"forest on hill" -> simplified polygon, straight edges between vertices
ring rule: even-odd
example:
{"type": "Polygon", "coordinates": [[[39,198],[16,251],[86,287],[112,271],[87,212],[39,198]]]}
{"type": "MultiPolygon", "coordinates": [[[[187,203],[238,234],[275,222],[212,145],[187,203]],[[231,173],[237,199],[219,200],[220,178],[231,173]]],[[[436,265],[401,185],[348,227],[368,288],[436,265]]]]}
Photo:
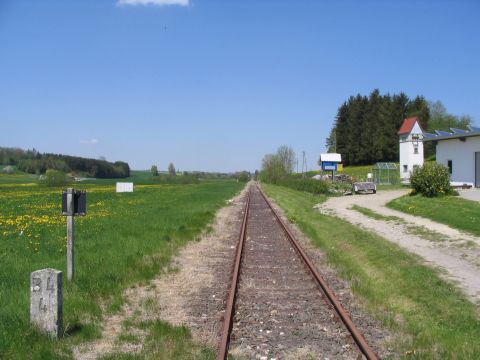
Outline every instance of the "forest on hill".
{"type": "MultiPolygon", "coordinates": [[[[465,128],[473,122],[469,116],[455,116],[448,113],[440,101],[432,102],[427,101],[423,96],[417,96],[411,100],[405,93],[391,95],[389,94],[382,95],[379,90],[375,88],[369,96],[360,95],[352,96],[339,107],[337,113],[333,127],[326,142],[326,146],[329,152],[341,153],[344,165],[365,165],[380,162],[396,162],[399,158],[398,131],[404,119],[413,116],[417,116],[425,131],[443,130],[448,131],[450,127],[465,128]]],[[[433,154],[434,150],[431,146],[426,148],[426,156],[433,154]]]]}
{"type": "Polygon", "coordinates": [[[130,168],[128,163],[122,161],[110,162],[103,160],[93,159],[67,155],[46,153],[42,154],[35,150],[25,150],[18,148],[12,148],[0,147],[0,160],[2,165],[12,165],[16,166],[18,170],[34,174],[43,174],[48,169],[60,170],[66,173],[70,172],[83,173],[96,178],[124,178],[130,176],[130,168]]]}

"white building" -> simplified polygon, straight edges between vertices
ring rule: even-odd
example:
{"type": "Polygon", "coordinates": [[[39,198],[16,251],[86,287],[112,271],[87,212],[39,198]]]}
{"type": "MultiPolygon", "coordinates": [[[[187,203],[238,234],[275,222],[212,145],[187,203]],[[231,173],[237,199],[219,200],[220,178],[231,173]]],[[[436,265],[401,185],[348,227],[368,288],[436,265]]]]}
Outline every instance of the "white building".
{"type": "Polygon", "coordinates": [[[480,187],[480,128],[473,127],[469,127],[469,130],[451,128],[452,132],[438,131],[437,129],[435,134],[427,133],[424,134],[424,141],[432,141],[436,146],[436,162],[449,168],[452,185],[457,186],[461,186],[465,184],[477,187],[480,187]]]}
{"type": "Polygon", "coordinates": [[[404,121],[398,133],[399,137],[400,147],[399,154],[400,152],[400,180],[409,180],[412,172],[417,167],[423,166],[424,160],[424,153],[423,144],[424,132],[417,117],[412,117],[404,120],[404,121]]]}

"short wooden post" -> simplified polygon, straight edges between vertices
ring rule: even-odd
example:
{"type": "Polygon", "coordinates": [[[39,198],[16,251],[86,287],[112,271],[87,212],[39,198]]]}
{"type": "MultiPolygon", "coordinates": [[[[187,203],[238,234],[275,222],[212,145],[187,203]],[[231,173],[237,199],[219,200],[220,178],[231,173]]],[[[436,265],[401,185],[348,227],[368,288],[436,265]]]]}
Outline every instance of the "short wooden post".
{"type": "Polygon", "coordinates": [[[67,188],[67,211],[69,215],[65,216],[67,217],[67,277],[69,281],[72,281],[74,277],[74,215],[73,217],[74,211],[74,192],[73,188],[67,188]]]}
{"type": "Polygon", "coordinates": [[[30,276],[30,321],[35,325],[53,337],[57,338],[61,336],[63,331],[62,314],[63,303],[62,296],[62,272],[57,270],[48,268],[32,272],[30,276]]]}

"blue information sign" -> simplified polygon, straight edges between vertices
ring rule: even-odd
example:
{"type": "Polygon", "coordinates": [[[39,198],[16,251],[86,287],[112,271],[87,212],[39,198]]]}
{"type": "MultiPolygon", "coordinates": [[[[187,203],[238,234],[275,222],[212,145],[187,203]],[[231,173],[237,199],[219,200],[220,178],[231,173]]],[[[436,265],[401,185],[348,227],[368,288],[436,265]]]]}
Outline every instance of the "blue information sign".
{"type": "Polygon", "coordinates": [[[322,170],[327,171],[336,171],[337,169],[337,163],[335,162],[322,162],[322,170]]]}

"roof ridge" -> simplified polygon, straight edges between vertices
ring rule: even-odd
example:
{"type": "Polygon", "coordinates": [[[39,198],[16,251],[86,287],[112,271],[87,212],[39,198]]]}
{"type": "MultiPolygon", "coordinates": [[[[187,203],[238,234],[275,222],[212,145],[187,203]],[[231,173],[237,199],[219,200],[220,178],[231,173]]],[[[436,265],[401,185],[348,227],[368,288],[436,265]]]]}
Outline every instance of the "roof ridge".
{"type": "Polygon", "coordinates": [[[414,117],[405,118],[398,132],[398,135],[401,135],[406,134],[411,132],[416,122],[417,124],[417,121],[423,133],[424,131],[418,117],[416,116],[412,116],[414,117]]]}

